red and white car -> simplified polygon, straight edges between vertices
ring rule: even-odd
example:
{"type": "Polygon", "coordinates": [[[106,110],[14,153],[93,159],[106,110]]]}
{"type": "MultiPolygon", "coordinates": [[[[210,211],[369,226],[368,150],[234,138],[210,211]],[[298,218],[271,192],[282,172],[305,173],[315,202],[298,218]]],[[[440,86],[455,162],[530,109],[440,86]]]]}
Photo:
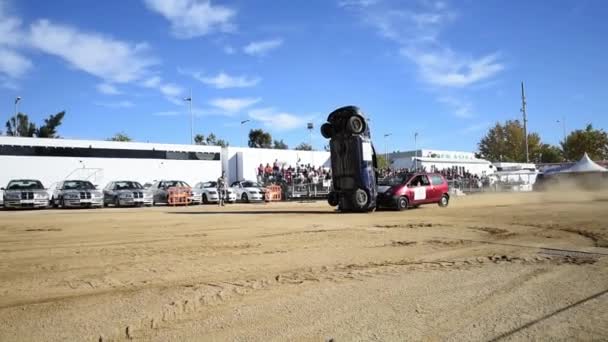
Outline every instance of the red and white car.
{"type": "Polygon", "coordinates": [[[449,202],[448,183],[442,175],[435,173],[404,173],[394,176],[388,177],[379,181],[378,190],[378,204],[382,207],[388,207],[403,210],[413,207],[417,207],[423,204],[431,204],[436,203],[442,207],[448,206],[449,202]]]}

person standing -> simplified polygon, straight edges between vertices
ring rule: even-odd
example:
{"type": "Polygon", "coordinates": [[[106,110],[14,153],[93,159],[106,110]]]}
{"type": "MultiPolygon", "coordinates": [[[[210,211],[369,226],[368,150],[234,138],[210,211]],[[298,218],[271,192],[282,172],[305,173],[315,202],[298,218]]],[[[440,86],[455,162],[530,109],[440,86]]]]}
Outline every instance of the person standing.
{"type": "Polygon", "coordinates": [[[217,181],[218,201],[218,206],[224,206],[224,203],[226,195],[226,187],[225,172],[223,171],[221,176],[219,177],[217,181]]]}

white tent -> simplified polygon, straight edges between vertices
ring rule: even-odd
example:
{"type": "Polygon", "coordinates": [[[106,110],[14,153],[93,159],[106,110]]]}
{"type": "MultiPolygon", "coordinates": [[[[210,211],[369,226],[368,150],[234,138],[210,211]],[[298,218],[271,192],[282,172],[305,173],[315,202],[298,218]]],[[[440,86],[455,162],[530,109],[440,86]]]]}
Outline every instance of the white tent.
{"type": "Polygon", "coordinates": [[[580,160],[570,167],[564,170],[559,172],[567,173],[590,172],[607,172],[608,170],[592,161],[586,153],[580,160]]]}

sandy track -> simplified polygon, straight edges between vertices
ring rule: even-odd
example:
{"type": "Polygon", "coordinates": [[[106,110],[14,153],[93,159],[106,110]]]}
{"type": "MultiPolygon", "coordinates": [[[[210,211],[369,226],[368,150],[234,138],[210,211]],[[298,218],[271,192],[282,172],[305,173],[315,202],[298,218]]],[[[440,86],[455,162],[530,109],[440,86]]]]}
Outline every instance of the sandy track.
{"type": "Polygon", "coordinates": [[[447,209],[430,206],[404,212],[381,211],[373,214],[335,214],[325,203],[293,203],[173,208],[0,212],[0,340],[7,340],[231,340],[386,340],[597,339],[608,339],[608,235],[606,198],[595,194],[577,193],[569,197],[537,194],[481,195],[455,199],[447,209]]]}

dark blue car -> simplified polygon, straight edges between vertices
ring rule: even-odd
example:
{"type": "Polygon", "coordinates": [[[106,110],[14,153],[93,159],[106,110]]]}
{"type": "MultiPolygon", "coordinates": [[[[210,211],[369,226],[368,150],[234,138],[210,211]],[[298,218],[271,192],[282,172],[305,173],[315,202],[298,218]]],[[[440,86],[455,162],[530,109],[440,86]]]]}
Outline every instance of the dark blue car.
{"type": "Polygon", "coordinates": [[[355,211],[362,212],[375,210],[377,195],[377,177],[376,173],[377,165],[376,154],[371,139],[369,126],[362,111],[356,106],[347,106],[338,109],[329,114],[327,121],[321,127],[321,133],[326,139],[330,139],[330,145],[333,189],[328,198],[328,203],[332,206],[338,206],[339,211],[355,211]]]}

